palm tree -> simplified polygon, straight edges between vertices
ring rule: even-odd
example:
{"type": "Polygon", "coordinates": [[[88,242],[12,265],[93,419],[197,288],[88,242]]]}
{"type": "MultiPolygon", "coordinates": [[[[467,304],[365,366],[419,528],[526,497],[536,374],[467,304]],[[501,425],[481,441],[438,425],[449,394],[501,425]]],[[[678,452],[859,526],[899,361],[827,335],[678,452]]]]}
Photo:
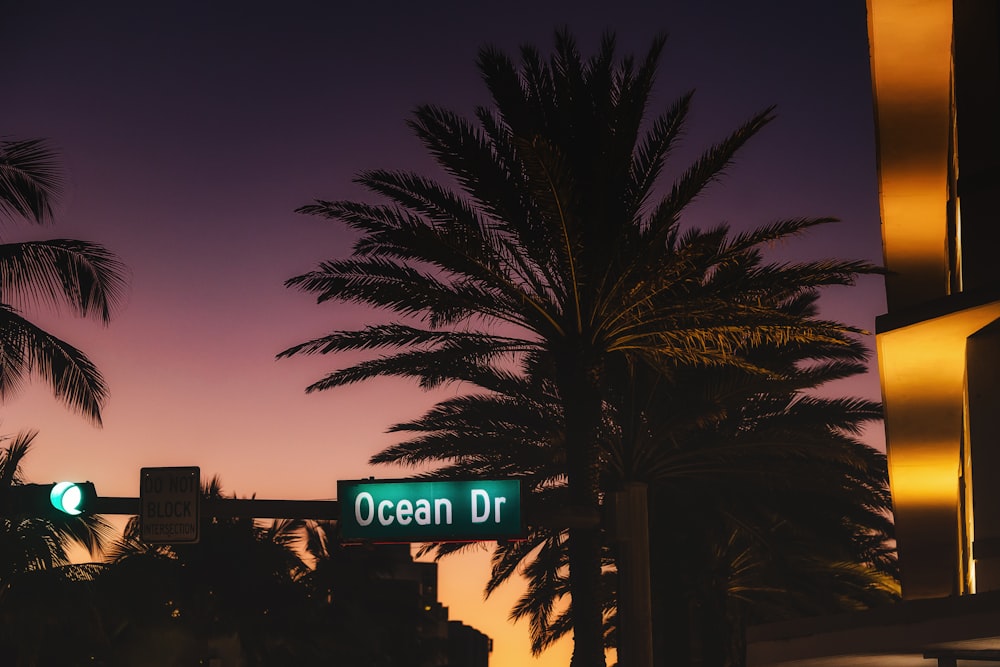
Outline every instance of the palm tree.
{"type": "Polygon", "coordinates": [[[880,418],[880,406],[862,399],[817,397],[809,393],[826,378],[841,376],[852,364],[833,363],[799,369],[778,380],[727,372],[705,374],[701,382],[688,380],[668,388],[654,402],[666,413],[646,422],[639,457],[645,464],[632,469],[645,475],[650,482],[650,522],[654,621],[658,629],[657,664],[686,665],[677,647],[698,647],[702,665],[744,665],[744,627],[751,623],[872,607],[892,601],[898,595],[885,456],[857,440],[862,425],[880,418]],[[672,650],[674,661],[663,660],[664,650],[672,650]]]}
{"type": "Polygon", "coordinates": [[[95,564],[71,564],[69,550],[71,546],[82,546],[94,555],[101,553],[112,537],[113,528],[99,516],[84,514],[74,516],[54,514],[45,518],[17,510],[9,503],[11,492],[24,482],[21,467],[35,437],[35,431],[17,434],[8,445],[0,450],[0,652],[18,660],[18,664],[37,664],[40,655],[60,663],[69,642],[84,651],[102,642],[103,634],[91,585],[100,568],[95,564]],[[63,642],[51,642],[52,638],[61,634],[63,642]]]}
{"type": "MultiPolygon", "coordinates": [[[[152,545],[141,542],[138,517],[131,518],[121,539],[110,552],[108,565],[97,584],[107,607],[107,626],[119,629],[113,638],[115,653],[123,660],[147,654],[150,643],[163,643],[162,665],[203,656],[207,645],[230,643],[237,646],[246,665],[299,664],[294,658],[306,601],[303,587],[296,582],[307,571],[297,551],[303,528],[301,520],[276,520],[268,524],[258,524],[256,520],[201,512],[200,540],[194,544],[152,545]]],[[[202,486],[202,497],[208,501],[226,498],[217,475],[202,486]]]]}
{"type": "Polygon", "coordinates": [[[606,36],[596,56],[584,61],[569,34],[559,33],[549,62],[531,46],[522,47],[520,67],[496,49],[483,48],[477,61],[494,104],[477,110],[475,122],[435,106],[419,106],[409,124],[458,189],[417,174],[385,170],[364,171],[357,180],[389,204],[321,200],[298,210],[338,220],[360,233],[351,258],[324,262],[315,270],[286,281],[289,286],[317,294],[319,301],[342,300],[396,312],[403,321],[334,333],[287,349],[278,356],[356,350],[391,350],[388,354],[331,373],[306,389],[313,392],[380,376],[413,377],[425,387],[456,380],[476,382],[484,365],[504,368],[533,357],[552,365],[551,379],[565,420],[568,503],[579,524],[569,532],[569,567],[573,601],[574,667],[603,666],[600,507],[600,438],[609,364],[620,358],[667,372],[679,363],[751,365],[740,354],[749,344],[821,341],[840,346],[854,330],[835,323],[792,317],[753,298],[757,290],[795,284],[846,284],[870,266],[857,262],[832,262],[793,266],[763,266],[756,275],[737,271],[742,258],[761,246],[829,220],[787,220],[730,237],[725,228],[681,233],[681,212],[729,165],[736,151],[773,118],[770,108],[761,112],[698,158],[657,201],[651,202],[661,170],[683,127],[693,97],[688,93],[647,124],[645,113],[664,39],[658,36],[642,59],[616,58],[614,37],[606,36]]]}
{"type": "Polygon", "coordinates": [[[83,547],[93,554],[101,553],[111,537],[113,528],[99,516],[90,514],[53,516],[44,518],[15,512],[9,502],[10,490],[24,483],[21,466],[37,433],[31,431],[18,434],[8,446],[0,449],[0,506],[3,510],[0,514],[0,586],[6,585],[11,579],[28,572],[53,569],[69,564],[69,548],[74,545],[83,547]]]}
{"type": "MultiPolygon", "coordinates": [[[[98,424],[101,420],[101,408],[107,397],[107,387],[97,368],[80,350],[36,326],[22,314],[22,307],[38,305],[67,309],[75,315],[94,318],[106,324],[124,297],[126,285],[123,266],[113,254],[100,245],[71,239],[51,240],[0,244],[0,402],[14,394],[29,375],[36,374],[49,383],[58,399],[98,424]]],[[[0,144],[0,221],[22,220],[42,225],[51,219],[53,204],[62,186],[55,154],[42,140],[2,140],[0,144]]]]}
{"type": "MultiPolygon", "coordinates": [[[[855,439],[862,424],[881,418],[880,406],[865,400],[818,398],[811,394],[827,382],[864,372],[865,349],[857,343],[847,346],[814,345],[754,351],[752,358],[781,373],[772,377],[730,368],[677,368],[669,378],[636,370],[613,383],[618,389],[609,401],[602,487],[610,490],[637,479],[650,484],[657,664],[685,665],[683,646],[699,645],[704,665],[742,665],[743,629],[747,623],[872,606],[892,600],[897,591],[894,555],[887,546],[892,534],[885,457],[855,439]]],[[[532,492],[531,508],[551,507],[565,491],[562,422],[557,400],[545,381],[500,377],[483,385],[488,393],[447,399],[418,419],[390,428],[412,436],[374,456],[372,462],[437,467],[422,474],[436,479],[519,475],[532,492]]],[[[571,628],[558,600],[566,594],[564,531],[534,524],[526,540],[497,548],[487,594],[522,569],[530,583],[511,615],[530,620],[533,649],[539,653],[571,628]]],[[[605,636],[613,644],[616,604],[613,582],[607,582],[605,607],[609,621],[605,636]]],[[[816,294],[808,291],[785,305],[795,313],[814,315],[816,294]]],[[[453,545],[434,545],[439,557],[461,549],[453,545]]],[[[612,544],[606,544],[606,567],[614,567],[612,544]]]]}

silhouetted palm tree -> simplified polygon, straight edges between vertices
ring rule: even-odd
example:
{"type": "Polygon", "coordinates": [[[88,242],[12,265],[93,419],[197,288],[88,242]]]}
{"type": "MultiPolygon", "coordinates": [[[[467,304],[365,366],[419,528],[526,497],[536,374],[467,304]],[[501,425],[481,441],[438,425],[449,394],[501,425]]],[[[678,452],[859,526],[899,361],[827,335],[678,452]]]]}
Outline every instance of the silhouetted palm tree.
{"type": "MultiPolygon", "coordinates": [[[[826,383],[865,372],[865,350],[857,343],[846,346],[807,345],[749,352],[755,363],[774,369],[773,377],[731,368],[676,368],[669,378],[639,369],[624,369],[607,404],[602,488],[613,491],[626,481],[644,481],[650,484],[654,597],[658,664],[685,665],[686,646],[699,645],[704,665],[741,664],[745,623],[877,605],[892,599],[895,593],[895,560],[889,544],[892,532],[884,455],[855,440],[862,425],[880,418],[880,406],[865,400],[818,398],[810,394],[826,383]]],[[[559,504],[565,463],[559,402],[544,381],[498,377],[485,386],[489,393],[445,400],[418,419],[390,429],[414,435],[374,456],[372,462],[438,467],[423,474],[430,477],[521,476],[533,494],[528,505],[533,511],[559,504]]],[[[489,593],[522,568],[530,584],[512,614],[529,620],[534,651],[539,652],[571,629],[568,615],[559,601],[569,591],[563,568],[567,560],[563,531],[535,525],[524,542],[503,545],[496,550],[489,593]]],[[[808,290],[784,307],[805,316],[813,316],[816,294],[808,290]]],[[[607,638],[612,638],[616,603],[613,580],[606,583],[607,638]]],[[[454,545],[436,545],[439,556],[461,549],[454,545]]],[[[606,544],[606,566],[613,566],[613,544],[606,544]]]]}
{"type": "MultiPolygon", "coordinates": [[[[265,525],[248,518],[236,518],[202,509],[199,543],[154,546],[142,542],[136,517],[127,524],[123,538],[109,554],[109,562],[98,583],[106,606],[107,625],[119,631],[112,638],[117,655],[143,655],[151,642],[167,641],[173,647],[163,653],[180,661],[204,655],[206,644],[228,641],[239,647],[246,665],[300,664],[295,658],[300,634],[298,627],[306,602],[303,588],[295,582],[307,570],[296,549],[301,536],[302,521],[281,520],[265,525]]],[[[218,476],[203,484],[202,497],[212,500],[225,498],[218,476]]]]}
{"type": "Polygon", "coordinates": [[[891,601],[898,594],[885,456],[857,440],[863,425],[880,419],[880,406],[861,399],[816,397],[810,393],[824,381],[863,371],[863,366],[842,362],[819,364],[796,353],[783,356],[801,367],[772,379],[731,372],[689,372],[675,384],[667,382],[654,402],[663,411],[645,424],[640,466],[632,468],[645,474],[650,483],[650,524],[654,611],[658,631],[657,664],[683,665],[684,648],[696,647],[704,666],[743,665],[744,627],[749,623],[875,606],[891,601]]]}
{"type": "Polygon", "coordinates": [[[496,49],[483,48],[477,61],[494,106],[477,109],[475,123],[439,107],[419,106],[409,124],[458,189],[412,173],[382,170],[363,172],[357,180],[389,204],[319,201],[299,211],[336,219],[360,233],[351,258],[324,262],[315,271],[290,279],[287,285],[318,294],[318,301],[341,300],[387,309],[404,317],[400,322],[335,333],[292,347],[278,356],[358,350],[390,350],[388,354],[332,373],[307,388],[311,392],[380,376],[414,377],[427,387],[454,380],[477,382],[485,364],[503,368],[533,358],[552,367],[550,378],[564,418],[568,503],[578,522],[568,541],[574,637],[573,667],[603,666],[600,509],[600,444],[608,368],[617,358],[667,371],[679,364],[749,364],[739,353],[750,344],[819,341],[842,345],[852,329],[834,323],[791,317],[754,299],[756,289],[798,289],[804,284],[845,284],[870,267],[860,262],[813,263],[804,267],[763,265],[755,275],[737,269],[761,245],[827,221],[791,219],[732,236],[723,228],[682,233],[680,214],[730,163],[735,152],[772,118],[770,109],[760,113],[701,156],[654,202],[654,187],[688,115],[690,93],[648,123],[644,118],[664,38],[657,38],[645,57],[616,59],[614,39],[606,36],[596,56],[584,61],[569,34],[557,34],[554,55],[546,62],[534,47],[522,47],[520,67],[496,49]]]}
{"type": "Polygon", "coordinates": [[[11,502],[11,492],[24,483],[21,467],[36,433],[28,432],[16,435],[8,446],[0,449],[0,653],[19,665],[62,664],[72,645],[79,655],[102,643],[104,637],[91,585],[100,568],[93,564],[71,564],[69,549],[74,546],[84,547],[93,555],[99,554],[112,538],[113,528],[99,516],[84,514],[73,516],[55,513],[45,516],[38,515],[45,508],[22,508],[11,502]]]}
{"type": "Polygon", "coordinates": [[[36,511],[26,515],[23,508],[14,508],[9,501],[9,490],[24,483],[21,468],[22,462],[29,452],[37,432],[31,431],[17,434],[7,447],[0,448],[0,499],[2,530],[0,534],[0,587],[11,578],[27,572],[52,569],[69,564],[68,550],[74,545],[83,547],[93,554],[100,554],[112,537],[112,528],[99,515],[83,514],[73,516],[54,513],[45,517],[37,516],[36,511]]]}
{"type": "MultiPolygon", "coordinates": [[[[125,295],[124,267],[111,252],[97,244],[68,239],[51,240],[0,244],[0,402],[14,393],[29,375],[37,374],[50,384],[57,398],[99,424],[101,420],[101,408],[107,397],[107,388],[97,368],[80,350],[36,326],[22,315],[22,307],[38,305],[67,309],[75,315],[94,318],[106,324],[125,295]]],[[[53,202],[60,190],[61,180],[54,152],[41,140],[6,141],[0,141],[0,222],[22,220],[42,225],[51,218],[53,202]]]]}

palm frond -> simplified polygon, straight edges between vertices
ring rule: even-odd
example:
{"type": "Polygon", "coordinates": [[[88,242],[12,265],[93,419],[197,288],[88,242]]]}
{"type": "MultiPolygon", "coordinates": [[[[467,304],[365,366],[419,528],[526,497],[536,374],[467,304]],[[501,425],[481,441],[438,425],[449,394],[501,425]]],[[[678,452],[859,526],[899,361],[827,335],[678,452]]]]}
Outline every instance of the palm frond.
{"type": "Polygon", "coordinates": [[[0,304],[0,400],[6,399],[17,392],[24,377],[33,373],[37,374],[51,386],[55,397],[99,425],[101,421],[101,409],[108,396],[108,389],[102,376],[93,363],[78,349],[37,327],[4,304],[0,304]]]}
{"type": "Polygon", "coordinates": [[[52,216],[53,203],[60,193],[63,181],[57,158],[54,152],[44,140],[38,139],[23,140],[0,140],[0,215],[6,218],[19,218],[40,224],[47,222],[52,216]]]}
{"type": "Polygon", "coordinates": [[[10,304],[39,302],[52,307],[67,306],[77,315],[94,317],[107,324],[123,301],[126,293],[125,269],[116,256],[100,245],[69,239],[0,244],[0,301],[10,304]]]}

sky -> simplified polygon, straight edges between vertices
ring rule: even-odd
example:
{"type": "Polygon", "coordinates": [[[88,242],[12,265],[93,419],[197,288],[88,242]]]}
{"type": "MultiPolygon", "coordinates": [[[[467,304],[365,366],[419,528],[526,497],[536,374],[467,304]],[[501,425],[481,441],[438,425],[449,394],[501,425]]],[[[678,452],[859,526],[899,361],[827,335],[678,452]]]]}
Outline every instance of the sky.
{"type": "MultiPolygon", "coordinates": [[[[305,385],[356,358],[306,357],[276,361],[278,351],[321,334],[385,319],[363,308],[333,303],[316,305],[312,297],[283,288],[285,279],[310,270],[321,260],[346,256],[352,236],[335,222],[293,213],[314,199],[371,199],[351,179],[369,168],[411,169],[440,175],[404,122],[417,104],[435,103],[467,115],[489,101],[474,64],[478,48],[489,43],[513,54],[525,42],[548,52],[555,29],[568,26],[588,54],[606,29],[616,32],[620,53],[642,53],[658,31],[669,34],[650,111],[657,113],[690,88],[696,91],[689,130],[667,173],[679,173],[696,154],[760,109],[777,104],[777,119],[746,147],[726,176],[690,209],[686,224],[708,227],[725,221],[737,230],[788,217],[834,216],[842,221],[775,249],[781,259],[832,257],[881,261],[865,0],[761,0],[461,2],[194,2],[190,0],[91,3],[3,0],[0,6],[0,137],[48,139],[61,155],[68,183],[52,226],[4,225],[0,240],[67,237],[103,243],[130,269],[128,301],[109,327],[37,311],[31,318],[85,351],[104,373],[112,391],[101,429],[61,406],[38,381],[0,406],[0,435],[34,428],[40,432],[25,467],[30,482],[90,479],[102,495],[137,496],[140,467],[200,465],[203,479],[218,474],[225,490],[245,497],[304,499],[334,498],[337,479],[406,477],[412,470],[368,466],[368,457],[394,441],[386,427],[419,415],[436,400],[468,390],[458,385],[427,393],[407,381],[380,380],[306,396],[305,385]]],[[[528,627],[506,621],[518,590],[512,584],[484,603],[481,592],[488,575],[488,554],[483,550],[441,564],[441,599],[452,615],[494,637],[493,667],[566,665],[571,646],[566,641],[537,660],[528,655],[528,627]]],[[[872,331],[885,306],[882,279],[867,276],[854,288],[837,288],[823,295],[823,314],[872,331]]],[[[878,399],[878,375],[872,372],[830,389],[834,392],[878,399]]],[[[883,447],[879,427],[865,436],[873,446],[883,447]]]]}

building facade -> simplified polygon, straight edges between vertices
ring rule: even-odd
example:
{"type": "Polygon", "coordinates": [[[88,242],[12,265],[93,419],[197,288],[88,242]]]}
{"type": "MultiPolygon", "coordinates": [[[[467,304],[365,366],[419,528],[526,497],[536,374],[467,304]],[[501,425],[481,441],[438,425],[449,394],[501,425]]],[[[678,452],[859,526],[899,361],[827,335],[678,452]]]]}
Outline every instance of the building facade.
{"type": "Polygon", "coordinates": [[[996,411],[1000,401],[997,382],[1000,305],[1000,271],[994,258],[1000,200],[1000,69],[998,4],[993,0],[869,0],[869,27],[878,152],[878,171],[888,312],[877,320],[878,359],[886,417],[887,442],[904,599],[933,598],[1000,588],[1000,445],[996,411]]]}
{"type": "Polygon", "coordinates": [[[867,0],[868,24],[875,117],[880,211],[886,278],[887,313],[876,320],[876,337],[903,599],[896,607],[831,618],[807,619],[758,629],[751,635],[748,660],[753,666],[921,665],[1000,664],[1000,261],[994,257],[1000,233],[1000,4],[995,0],[867,0]]]}

